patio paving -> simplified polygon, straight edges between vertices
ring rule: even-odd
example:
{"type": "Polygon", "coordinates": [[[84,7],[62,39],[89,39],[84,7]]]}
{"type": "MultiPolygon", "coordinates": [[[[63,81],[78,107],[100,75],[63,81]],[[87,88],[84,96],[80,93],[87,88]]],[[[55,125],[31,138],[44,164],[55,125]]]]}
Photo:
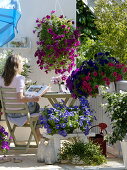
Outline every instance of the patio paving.
{"type": "MultiPolygon", "coordinates": [[[[100,166],[81,166],[65,164],[57,164],[59,163],[52,165],[46,165],[43,163],[38,163],[37,161],[36,154],[37,150],[35,149],[29,149],[29,150],[27,154],[24,154],[24,151],[15,151],[13,150],[9,151],[8,156],[9,159],[10,157],[12,161],[0,164],[0,170],[125,170],[125,167],[124,167],[122,158],[116,158],[111,155],[107,158],[107,163],[100,166]],[[20,163],[14,163],[13,158],[18,158],[22,160],[22,162],[20,163]]],[[[0,159],[2,156],[3,155],[0,155],[0,159]]]]}

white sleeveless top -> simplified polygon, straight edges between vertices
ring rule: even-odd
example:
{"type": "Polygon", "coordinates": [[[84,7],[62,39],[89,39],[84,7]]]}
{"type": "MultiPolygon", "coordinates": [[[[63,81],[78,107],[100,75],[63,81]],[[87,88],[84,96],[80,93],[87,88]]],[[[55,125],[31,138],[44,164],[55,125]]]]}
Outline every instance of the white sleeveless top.
{"type": "Polygon", "coordinates": [[[16,88],[16,92],[18,93],[19,92],[23,92],[25,85],[25,77],[21,75],[17,74],[16,77],[15,75],[10,85],[9,86],[5,86],[4,83],[4,81],[2,77],[0,75],[0,87],[11,88],[16,88]]]}
{"type": "MultiPolygon", "coordinates": [[[[17,74],[16,77],[15,75],[10,85],[9,86],[5,86],[4,84],[4,80],[1,76],[0,79],[0,87],[9,88],[15,88],[16,89],[16,93],[21,92],[25,91],[24,90],[25,84],[25,77],[21,75],[17,74]]],[[[16,99],[18,98],[11,97],[7,97],[7,99],[16,99]]],[[[23,102],[18,102],[16,103],[12,103],[15,104],[23,104],[23,102]]],[[[13,108],[13,110],[18,110],[22,108],[20,108],[13,108]]],[[[12,104],[10,103],[5,103],[8,104],[12,104]]],[[[9,109],[11,110],[11,108],[6,108],[9,109]]]]}

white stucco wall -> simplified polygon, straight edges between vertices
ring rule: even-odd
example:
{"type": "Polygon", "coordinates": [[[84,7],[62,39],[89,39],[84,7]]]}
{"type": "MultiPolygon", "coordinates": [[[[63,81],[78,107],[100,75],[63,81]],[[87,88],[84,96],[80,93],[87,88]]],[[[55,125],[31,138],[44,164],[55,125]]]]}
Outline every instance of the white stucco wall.
{"type": "MultiPolygon", "coordinates": [[[[68,18],[70,18],[74,20],[76,19],[76,0],[20,0],[20,2],[22,13],[21,19],[19,20],[18,27],[18,33],[17,37],[27,37],[30,39],[31,43],[31,48],[29,49],[16,49],[15,47],[14,52],[19,53],[30,60],[30,64],[32,69],[32,73],[30,74],[30,78],[31,78],[33,82],[37,81],[37,84],[48,84],[50,83],[52,87],[52,90],[57,90],[57,86],[52,84],[50,80],[52,79],[50,78],[54,75],[54,71],[48,74],[47,75],[44,71],[40,70],[36,63],[36,59],[34,56],[37,46],[36,45],[36,41],[37,39],[36,34],[33,34],[34,26],[35,28],[36,24],[35,22],[37,18],[41,18],[49,14],[52,10],[56,10],[56,13],[58,16],[62,14],[68,18]]],[[[42,106],[47,104],[45,100],[41,100],[41,102],[40,102],[42,106]]]]}

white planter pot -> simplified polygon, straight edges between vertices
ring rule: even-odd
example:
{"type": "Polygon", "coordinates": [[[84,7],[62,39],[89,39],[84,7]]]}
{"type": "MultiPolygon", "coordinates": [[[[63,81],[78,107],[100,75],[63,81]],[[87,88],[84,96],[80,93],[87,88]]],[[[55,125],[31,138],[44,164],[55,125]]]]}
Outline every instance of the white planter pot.
{"type": "Polygon", "coordinates": [[[125,80],[120,80],[122,81],[117,81],[116,84],[116,89],[118,93],[120,90],[125,91],[127,91],[127,81],[125,80]]]}
{"type": "Polygon", "coordinates": [[[127,141],[122,140],[124,141],[120,142],[121,143],[121,147],[123,156],[123,160],[125,168],[126,170],[127,168],[127,141]]]}
{"type": "Polygon", "coordinates": [[[67,88],[65,84],[61,84],[61,91],[67,93],[69,93],[70,92],[68,88],[67,88]]]}
{"type": "Polygon", "coordinates": [[[110,92],[111,93],[116,91],[114,82],[111,82],[109,86],[99,86],[98,89],[99,95],[102,95],[104,91],[105,92],[110,92]]]}
{"type": "Polygon", "coordinates": [[[110,92],[115,92],[116,90],[115,91],[115,86],[114,82],[111,82],[109,86],[108,91],[108,92],[112,93],[110,92]]]}

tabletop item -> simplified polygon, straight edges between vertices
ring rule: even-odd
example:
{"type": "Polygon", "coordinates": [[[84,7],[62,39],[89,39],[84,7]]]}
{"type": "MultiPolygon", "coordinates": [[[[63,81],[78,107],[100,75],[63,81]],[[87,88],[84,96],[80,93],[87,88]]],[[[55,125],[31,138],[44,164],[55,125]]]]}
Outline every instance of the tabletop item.
{"type": "Polygon", "coordinates": [[[45,85],[31,85],[27,90],[25,93],[26,96],[41,96],[47,92],[49,88],[49,86],[45,85]]]}

